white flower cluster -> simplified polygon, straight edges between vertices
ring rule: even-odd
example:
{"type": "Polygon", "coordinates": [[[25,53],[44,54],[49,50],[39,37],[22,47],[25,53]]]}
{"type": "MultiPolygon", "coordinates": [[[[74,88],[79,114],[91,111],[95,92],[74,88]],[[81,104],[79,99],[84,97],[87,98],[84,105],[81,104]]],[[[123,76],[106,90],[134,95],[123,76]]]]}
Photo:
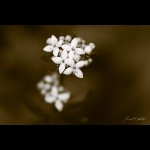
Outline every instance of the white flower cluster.
{"type": "Polygon", "coordinates": [[[75,75],[79,78],[83,78],[83,73],[81,70],[81,68],[89,65],[92,61],[93,60],[89,57],[95,47],[96,46],[92,43],[90,43],[87,45],[86,46],[85,41],[78,37],[73,38],[69,35],[65,36],[67,37],[61,36],[57,39],[53,34],[50,39],[49,37],[47,40],[47,46],[45,46],[43,50],[47,52],[51,52],[53,55],[51,59],[55,64],[59,65],[59,73],[62,74],[69,75],[73,73],[75,75]]]}
{"type": "Polygon", "coordinates": [[[57,73],[53,73],[52,75],[47,75],[37,84],[37,88],[41,91],[41,93],[44,97],[45,102],[49,103],[50,104],[54,103],[55,107],[58,111],[62,111],[64,106],[64,102],[65,103],[69,100],[70,96],[71,96],[69,91],[65,90],[63,86],[61,86],[59,81],[59,77],[57,73]]]}

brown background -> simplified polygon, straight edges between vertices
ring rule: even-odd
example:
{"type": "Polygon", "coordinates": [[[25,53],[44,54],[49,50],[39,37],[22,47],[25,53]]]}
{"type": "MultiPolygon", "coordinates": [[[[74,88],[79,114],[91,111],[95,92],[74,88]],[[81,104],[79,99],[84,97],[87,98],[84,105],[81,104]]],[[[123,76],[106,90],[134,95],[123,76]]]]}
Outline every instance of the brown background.
{"type": "Polygon", "coordinates": [[[8,26],[0,26],[0,60],[1,64],[0,79],[0,124],[150,124],[150,26],[119,26],[109,25],[83,26],[78,25],[74,26],[38,26],[40,25],[32,26],[16,26],[10,25],[8,26]],[[70,34],[71,35],[76,34],[75,35],[83,37],[87,42],[92,42],[96,44],[96,48],[92,56],[93,62],[90,66],[83,70],[84,74],[84,79],[79,79],[74,76],[62,76],[62,81],[65,87],[72,91],[72,99],[66,104],[63,113],[58,113],[54,108],[54,107],[45,103],[39,92],[36,88],[36,84],[45,74],[50,73],[56,70],[56,65],[51,62],[51,60],[44,61],[41,57],[44,53],[41,49],[46,45],[45,40],[53,34],[57,36],[70,34]],[[131,120],[125,120],[125,118],[129,118],[131,120]]]}

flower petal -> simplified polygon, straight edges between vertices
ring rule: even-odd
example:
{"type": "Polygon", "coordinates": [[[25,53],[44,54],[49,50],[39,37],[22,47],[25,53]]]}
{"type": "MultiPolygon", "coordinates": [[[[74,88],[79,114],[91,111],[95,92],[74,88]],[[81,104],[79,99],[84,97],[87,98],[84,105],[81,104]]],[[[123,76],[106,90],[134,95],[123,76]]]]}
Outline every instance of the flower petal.
{"type": "Polygon", "coordinates": [[[44,78],[44,81],[48,83],[51,83],[53,79],[50,75],[46,75],[44,78]]]}
{"type": "Polygon", "coordinates": [[[62,62],[62,58],[60,57],[53,57],[51,58],[54,63],[56,64],[60,64],[62,62]]]}
{"type": "Polygon", "coordinates": [[[69,54],[69,58],[72,58],[70,59],[74,58],[74,51],[70,51],[69,54]]]}
{"type": "Polygon", "coordinates": [[[44,89],[47,90],[49,90],[51,87],[51,85],[47,83],[47,84],[44,85],[44,89]]]}
{"type": "Polygon", "coordinates": [[[95,48],[95,44],[94,43],[90,43],[89,45],[93,50],[95,48]]]}
{"type": "Polygon", "coordinates": [[[63,50],[71,51],[69,50],[71,50],[71,46],[66,44],[65,44],[61,46],[63,50]]]}
{"type": "Polygon", "coordinates": [[[60,36],[59,39],[60,40],[64,40],[64,36],[60,36]]]}
{"type": "Polygon", "coordinates": [[[84,50],[80,48],[77,48],[75,49],[76,53],[80,55],[85,54],[84,50]]]}
{"type": "Polygon", "coordinates": [[[70,42],[71,40],[71,36],[69,35],[68,34],[65,38],[66,41],[70,42]]]}
{"type": "Polygon", "coordinates": [[[47,103],[52,103],[56,100],[54,96],[47,94],[44,99],[47,103]]]}
{"type": "Polygon", "coordinates": [[[53,86],[51,90],[51,95],[55,97],[58,95],[58,87],[54,86],[53,86]]]}
{"type": "Polygon", "coordinates": [[[81,48],[84,49],[85,49],[86,45],[85,44],[81,44],[81,48]]]}
{"type": "Polygon", "coordinates": [[[65,63],[69,66],[74,66],[75,63],[73,59],[69,58],[65,60],[65,63]]]}
{"type": "Polygon", "coordinates": [[[83,66],[88,66],[89,63],[88,60],[85,60],[85,65],[83,66]]]}
{"type": "Polygon", "coordinates": [[[80,69],[76,69],[75,74],[78,78],[83,78],[83,73],[80,69]]]}
{"type": "Polygon", "coordinates": [[[79,36],[78,39],[77,37],[78,43],[81,43],[82,40],[79,36]]]}
{"type": "Polygon", "coordinates": [[[64,41],[63,40],[59,40],[57,44],[56,45],[57,47],[61,47],[61,45],[62,45],[64,41]]]}
{"type": "Polygon", "coordinates": [[[40,89],[44,89],[44,82],[40,81],[37,85],[37,88],[40,89]]]}
{"type": "Polygon", "coordinates": [[[66,59],[68,55],[68,54],[67,50],[63,50],[61,54],[61,57],[64,59],[66,59]]]}
{"type": "Polygon", "coordinates": [[[46,42],[47,44],[51,44],[51,38],[48,38],[46,42]]]}
{"type": "Polygon", "coordinates": [[[81,61],[77,62],[75,66],[78,68],[80,68],[84,66],[85,65],[85,61],[81,61]]]}
{"type": "Polygon", "coordinates": [[[41,91],[41,95],[46,95],[47,92],[46,89],[42,89],[41,91]]]}
{"type": "Polygon", "coordinates": [[[63,106],[62,102],[58,101],[55,102],[55,107],[58,111],[62,111],[63,110],[63,106]]]}
{"type": "Polygon", "coordinates": [[[53,46],[49,45],[46,46],[42,49],[47,52],[52,52],[53,50],[53,46]]]}
{"type": "Polygon", "coordinates": [[[63,74],[68,75],[69,75],[73,72],[73,68],[71,67],[67,68],[63,73],[63,74]]]}
{"type": "Polygon", "coordinates": [[[65,67],[65,63],[61,63],[59,67],[59,72],[60,74],[64,71],[66,66],[65,67]]]}
{"type": "Polygon", "coordinates": [[[52,44],[56,44],[58,42],[57,38],[53,35],[51,37],[51,42],[52,44]]]}
{"type": "Polygon", "coordinates": [[[77,38],[74,38],[71,42],[71,47],[73,48],[77,47],[78,43],[78,42],[77,38]]]}
{"type": "Polygon", "coordinates": [[[67,92],[59,94],[58,98],[59,98],[60,101],[67,102],[69,100],[70,96],[70,92],[67,92]]]}
{"type": "Polygon", "coordinates": [[[89,45],[85,47],[84,51],[88,54],[90,54],[92,51],[92,49],[89,45]]]}
{"type": "Polygon", "coordinates": [[[77,62],[80,60],[81,56],[77,54],[74,56],[74,60],[77,62]]]}
{"type": "Polygon", "coordinates": [[[89,59],[88,60],[89,64],[92,63],[93,60],[91,58],[89,59]]]}
{"type": "Polygon", "coordinates": [[[53,55],[56,57],[57,57],[59,52],[59,48],[55,47],[53,51],[53,55]]]}

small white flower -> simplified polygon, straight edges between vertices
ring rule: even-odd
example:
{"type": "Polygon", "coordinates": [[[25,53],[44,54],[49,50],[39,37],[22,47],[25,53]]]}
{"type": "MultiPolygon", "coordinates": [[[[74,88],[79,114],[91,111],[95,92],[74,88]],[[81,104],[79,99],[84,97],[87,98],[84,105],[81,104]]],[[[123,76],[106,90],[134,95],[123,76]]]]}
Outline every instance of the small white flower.
{"type": "Polygon", "coordinates": [[[51,87],[51,85],[47,83],[44,85],[45,90],[49,90],[51,87]]]}
{"type": "Polygon", "coordinates": [[[80,59],[81,57],[81,56],[77,54],[75,54],[73,58],[77,63],[80,59]]]}
{"type": "Polygon", "coordinates": [[[84,61],[85,63],[85,67],[89,65],[91,63],[92,63],[93,60],[90,58],[89,59],[84,61]]]}
{"type": "Polygon", "coordinates": [[[55,63],[60,65],[59,68],[59,72],[60,74],[65,70],[66,66],[66,65],[70,65],[74,63],[73,61],[69,56],[68,52],[65,50],[64,49],[61,53],[61,56],[59,57],[52,57],[52,61],[55,63]]]}
{"type": "Polygon", "coordinates": [[[63,40],[59,40],[57,44],[57,47],[61,47],[61,45],[65,42],[63,40]]]}
{"type": "Polygon", "coordinates": [[[81,43],[82,41],[82,39],[78,37],[77,36],[78,43],[81,43]]]}
{"type": "Polygon", "coordinates": [[[91,46],[87,45],[89,46],[86,46],[84,50],[86,52],[84,53],[91,54],[92,50],[91,46]]]}
{"type": "Polygon", "coordinates": [[[69,99],[70,97],[70,93],[69,92],[59,93],[59,88],[54,86],[51,91],[52,92],[48,93],[45,97],[45,100],[46,102],[52,104],[50,103],[54,103],[56,108],[58,111],[62,111],[63,107],[63,103],[66,103],[69,99]]]}
{"type": "Polygon", "coordinates": [[[50,91],[52,86],[58,86],[59,85],[58,74],[54,73],[51,75],[46,75],[37,85],[37,87],[40,91],[41,89],[41,94],[44,95],[49,91],[50,91]]]}
{"type": "Polygon", "coordinates": [[[72,38],[70,37],[72,36],[68,35],[65,37],[65,41],[70,42],[72,38]]]}
{"type": "Polygon", "coordinates": [[[69,44],[65,44],[61,46],[62,48],[63,49],[69,51],[73,51],[75,55],[76,54],[80,54],[79,55],[85,54],[84,50],[81,48],[77,48],[78,42],[77,38],[74,38],[71,42],[70,46],[69,44]]]}
{"type": "Polygon", "coordinates": [[[45,82],[41,81],[37,84],[37,88],[40,89],[44,88],[44,83],[45,82]]]}
{"type": "Polygon", "coordinates": [[[51,83],[53,81],[53,77],[49,75],[47,75],[44,77],[44,81],[48,83],[51,83]]]}
{"type": "Polygon", "coordinates": [[[88,59],[88,62],[89,64],[92,63],[93,60],[91,59],[92,58],[88,59]]]}
{"type": "Polygon", "coordinates": [[[85,44],[81,44],[81,48],[84,49],[85,49],[86,45],[85,44]]]}
{"type": "Polygon", "coordinates": [[[63,43],[63,40],[59,40],[58,42],[58,40],[53,34],[50,39],[49,37],[47,41],[47,43],[50,45],[48,45],[43,48],[44,51],[49,52],[53,52],[54,57],[55,56],[58,56],[59,50],[59,46],[60,48],[63,43]]]}
{"type": "Polygon", "coordinates": [[[49,89],[50,91],[51,85],[47,83],[45,83],[42,81],[41,81],[37,84],[37,88],[41,90],[41,94],[44,95],[49,89]]]}
{"type": "MultiPolygon", "coordinates": [[[[68,58],[77,62],[80,60],[81,56],[80,55],[75,53],[74,51],[70,51],[68,56],[70,57],[68,58]]],[[[69,63],[68,65],[72,65],[73,61],[72,60],[71,64],[69,63]]]]}
{"type": "Polygon", "coordinates": [[[51,85],[49,84],[44,84],[44,86],[41,90],[41,94],[44,95],[51,89],[51,85]]]}
{"type": "Polygon", "coordinates": [[[53,34],[50,39],[49,37],[47,40],[47,44],[54,45],[59,41],[57,39],[53,34]]]}
{"type": "Polygon", "coordinates": [[[51,38],[48,38],[46,42],[47,44],[51,44],[51,38]]]}
{"type": "Polygon", "coordinates": [[[58,111],[62,111],[64,106],[64,103],[68,102],[68,99],[69,101],[71,95],[69,91],[66,91],[64,87],[60,85],[59,86],[59,81],[58,77],[59,77],[57,73],[54,73],[50,75],[46,75],[37,85],[38,90],[39,89],[41,94],[44,96],[44,100],[48,103],[50,104],[54,103],[54,105],[58,111]]]}
{"type": "Polygon", "coordinates": [[[60,40],[64,40],[66,38],[64,36],[60,36],[59,39],[60,40]]]}
{"type": "Polygon", "coordinates": [[[87,59],[85,62],[85,66],[88,66],[89,63],[87,59]]]}
{"type": "Polygon", "coordinates": [[[47,52],[52,52],[53,50],[56,46],[58,42],[58,40],[53,34],[50,39],[49,37],[47,40],[47,44],[50,44],[48,46],[44,47],[44,49],[43,50],[47,52]]]}
{"type": "Polygon", "coordinates": [[[86,54],[87,52],[88,56],[90,53],[91,55],[91,53],[95,47],[95,44],[94,43],[90,43],[90,44],[86,46],[84,50],[86,54]]]}
{"type": "Polygon", "coordinates": [[[58,88],[55,86],[53,86],[50,93],[47,93],[45,97],[45,101],[48,103],[53,103],[55,100],[56,102],[56,100],[58,93],[58,88]]]}
{"type": "Polygon", "coordinates": [[[89,45],[93,50],[95,48],[95,44],[93,43],[89,43],[89,45]]]}
{"type": "Polygon", "coordinates": [[[69,51],[69,58],[70,58],[77,62],[80,60],[81,56],[79,56],[85,54],[84,50],[81,48],[77,48],[78,42],[77,38],[75,38],[71,41],[71,45],[66,45],[68,44],[62,45],[62,47],[63,49],[69,51]]]}
{"type": "Polygon", "coordinates": [[[41,95],[46,95],[47,92],[46,89],[42,89],[41,91],[41,95]]]}
{"type": "Polygon", "coordinates": [[[75,63],[71,66],[66,69],[63,73],[66,75],[70,75],[71,73],[75,74],[78,78],[83,78],[83,72],[79,69],[85,65],[85,61],[81,61],[77,62],[75,65],[75,63]]]}

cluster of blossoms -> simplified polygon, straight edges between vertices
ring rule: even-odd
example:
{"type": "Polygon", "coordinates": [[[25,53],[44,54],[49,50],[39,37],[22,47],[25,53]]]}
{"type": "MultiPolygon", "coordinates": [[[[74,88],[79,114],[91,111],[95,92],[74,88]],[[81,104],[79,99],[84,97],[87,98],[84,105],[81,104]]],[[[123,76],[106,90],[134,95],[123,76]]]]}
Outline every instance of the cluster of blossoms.
{"type": "Polygon", "coordinates": [[[64,106],[64,102],[65,103],[70,99],[70,95],[71,96],[69,91],[65,90],[63,86],[60,85],[59,76],[57,73],[54,73],[50,75],[46,75],[37,85],[38,90],[39,89],[41,93],[44,97],[45,102],[46,102],[50,104],[54,103],[55,108],[59,111],[62,111],[64,106]]]}
{"type": "Polygon", "coordinates": [[[65,36],[61,36],[58,38],[56,38],[53,34],[50,39],[49,37],[47,40],[47,47],[46,45],[43,49],[44,51],[52,53],[52,57],[51,58],[54,63],[58,65],[59,65],[59,73],[62,74],[69,75],[73,73],[73,74],[79,78],[83,78],[83,73],[81,70],[82,67],[85,67],[89,65],[92,61],[92,60],[90,57],[90,55],[95,47],[96,46],[92,43],[88,43],[90,44],[86,45],[84,40],[78,37],[74,37],[73,39],[70,35],[65,36]]]}

